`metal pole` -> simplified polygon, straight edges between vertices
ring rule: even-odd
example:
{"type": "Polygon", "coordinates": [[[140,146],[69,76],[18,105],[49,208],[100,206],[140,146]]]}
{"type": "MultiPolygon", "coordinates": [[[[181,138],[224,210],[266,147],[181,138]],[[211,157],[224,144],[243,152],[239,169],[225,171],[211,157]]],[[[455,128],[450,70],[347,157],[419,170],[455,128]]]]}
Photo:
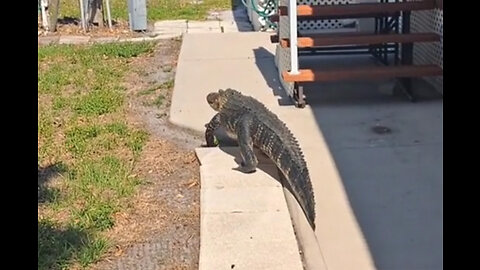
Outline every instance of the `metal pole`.
{"type": "Polygon", "coordinates": [[[106,0],[107,16],[109,28],[111,31],[112,27],[112,23],[111,18],[110,7],[109,0],[106,0]]]}
{"type": "Polygon", "coordinates": [[[298,58],[297,35],[297,4],[296,0],[289,0],[288,13],[289,18],[290,36],[290,49],[291,67],[290,74],[299,74],[298,65],[298,58]]]}
{"type": "Polygon", "coordinates": [[[79,0],[80,4],[81,20],[82,29],[85,31],[86,31],[85,13],[84,10],[84,4],[83,0],[79,0]]]}

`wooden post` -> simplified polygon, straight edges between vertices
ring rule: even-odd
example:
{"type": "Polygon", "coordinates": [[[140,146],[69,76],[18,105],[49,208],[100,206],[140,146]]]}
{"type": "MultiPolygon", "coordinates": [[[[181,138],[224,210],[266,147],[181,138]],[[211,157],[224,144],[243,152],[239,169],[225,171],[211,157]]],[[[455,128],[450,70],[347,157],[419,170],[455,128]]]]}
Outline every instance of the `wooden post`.
{"type": "Polygon", "coordinates": [[[49,23],[48,31],[53,32],[57,31],[56,30],[57,22],[58,18],[59,4],[60,0],[49,0],[48,3],[48,7],[47,11],[48,15],[48,25],[49,23]]]}
{"type": "Polygon", "coordinates": [[[102,27],[104,26],[103,6],[103,1],[101,0],[91,0],[90,12],[89,17],[89,23],[102,27]]]}

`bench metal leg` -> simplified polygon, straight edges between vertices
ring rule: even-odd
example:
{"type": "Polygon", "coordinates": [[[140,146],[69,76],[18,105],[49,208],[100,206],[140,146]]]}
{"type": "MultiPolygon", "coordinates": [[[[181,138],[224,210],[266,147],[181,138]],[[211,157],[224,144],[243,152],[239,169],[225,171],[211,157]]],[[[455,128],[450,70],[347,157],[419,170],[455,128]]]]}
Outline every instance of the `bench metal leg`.
{"type": "Polygon", "coordinates": [[[415,102],[416,100],[412,90],[412,79],[410,78],[401,78],[400,81],[401,85],[401,89],[404,94],[411,102],[415,102]]]}
{"type": "Polygon", "coordinates": [[[303,86],[302,86],[298,82],[294,83],[294,95],[293,97],[295,105],[298,108],[303,108],[307,105],[306,104],[304,97],[304,91],[303,86]]]}
{"type": "MultiPolygon", "coordinates": [[[[401,65],[413,65],[413,43],[405,43],[401,45],[401,65]]],[[[411,102],[415,102],[415,98],[412,89],[412,78],[401,78],[400,81],[402,85],[401,89],[402,89],[404,93],[411,102]]],[[[402,32],[405,34],[410,33],[410,11],[404,11],[402,15],[402,32]]]]}

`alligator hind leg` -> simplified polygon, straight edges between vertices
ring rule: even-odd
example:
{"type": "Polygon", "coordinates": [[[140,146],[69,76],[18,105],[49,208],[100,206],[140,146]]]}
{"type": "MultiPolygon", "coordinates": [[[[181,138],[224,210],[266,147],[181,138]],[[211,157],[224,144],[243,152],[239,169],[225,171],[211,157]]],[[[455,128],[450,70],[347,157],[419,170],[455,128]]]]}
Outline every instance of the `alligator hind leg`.
{"type": "Polygon", "coordinates": [[[241,167],[242,165],[242,171],[246,173],[251,173],[255,172],[258,164],[257,156],[256,158],[253,147],[253,142],[249,126],[251,122],[247,117],[239,122],[237,129],[237,134],[238,142],[240,149],[242,160],[241,167]]]}

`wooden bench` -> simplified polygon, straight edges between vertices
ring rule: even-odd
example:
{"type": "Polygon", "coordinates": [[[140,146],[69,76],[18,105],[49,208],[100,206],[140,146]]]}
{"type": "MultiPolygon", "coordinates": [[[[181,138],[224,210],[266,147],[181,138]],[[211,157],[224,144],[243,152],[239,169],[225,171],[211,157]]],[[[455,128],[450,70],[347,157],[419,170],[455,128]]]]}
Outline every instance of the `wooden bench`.
{"type": "MultiPolygon", "coordinates": [[[[297,48],[304,49],[321,48],[325,50],[359,46],[370,48],[372,52],[384,49],[387,44],[393,44],[395,48],[402,48],[395,56],[395,65],[391,65],[385,60],[385,66],[362,68],[356,67],[328,70],[300,69],[298,74],[291,74],[285,70],[281,75],[284,81],[294,83],[294,97],[297,107],[304,107],[303,88],[299,83],[310,82],[323,82],[353,80],[369,80],[395,78],[399,78],[402,82],[405,93],[410,100],[414,101],[415,99],[411,90],[411,77],[443,76],[443,69],[437,65],[413,65],[413,44],[421,42],[438,42],[442,39],[437,33],[410,33],[410,11],[430,10],[436,8],[443,8],[443,0],[426,0],[417,1],[366,3],[343,5],[297,5],[297,20],[316,20],[354,18],[370,18],[383,19],[391,17],[402,18],[401,32],[388,27],[378,30],[373,33],[358,32],[338,33],[323,33],[305,34],[299,33],[297,40],[297,48]]],[[[286,38],[280,39],[277,35],[273,35],[270,40],[275,43],[280,43],[281,48],[290,48],[290,40],[286,38]]],[[[271,16],[272,20],[279,21],[279,16],[288,15],[288,7],[279,5],[278,15],[271,16]]],[[[385,19],[385,26],[390,23],[385,19]]]]}

